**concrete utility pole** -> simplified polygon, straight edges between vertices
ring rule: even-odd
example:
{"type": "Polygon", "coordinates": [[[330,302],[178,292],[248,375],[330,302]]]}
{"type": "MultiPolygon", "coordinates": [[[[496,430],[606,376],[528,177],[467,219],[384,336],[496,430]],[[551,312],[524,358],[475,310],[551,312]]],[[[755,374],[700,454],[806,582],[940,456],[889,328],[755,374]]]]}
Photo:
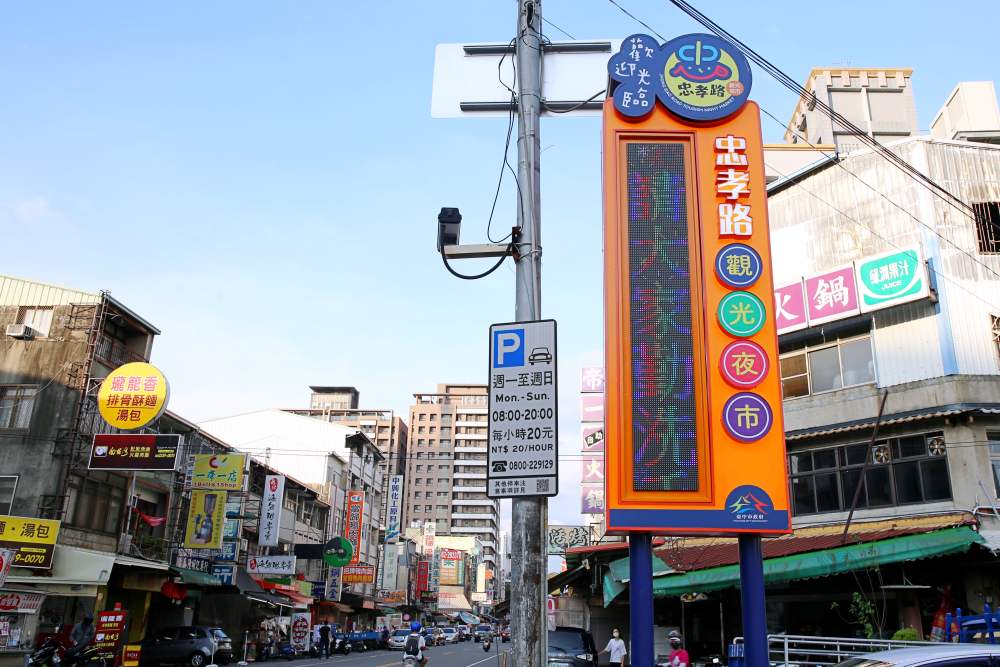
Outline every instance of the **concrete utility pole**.
{"type": "MultiPolygon", "coordinates": [[[[518,16],[514,55],[517,67],[518,159],[519,204],[517,210],[520,238],[515,248],[516,276],[515,321],[541,320],[540,259],[540,146],[542,15],[541,0],[518,0],[518,16]]],[[[512,499],[512,598],[511,603],[512,663],[520,667],[544,667],[547,663],[547,630],[545,618],[546,580],[545,532],[547,523],[547,497],[527,497],[512,499]]]]}

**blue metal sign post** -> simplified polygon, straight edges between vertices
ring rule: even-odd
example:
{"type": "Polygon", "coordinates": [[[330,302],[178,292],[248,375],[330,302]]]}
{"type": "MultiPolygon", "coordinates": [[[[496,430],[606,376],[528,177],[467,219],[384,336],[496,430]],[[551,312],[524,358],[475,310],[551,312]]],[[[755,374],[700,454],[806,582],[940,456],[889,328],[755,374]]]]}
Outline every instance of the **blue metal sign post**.
{"type": "Polygon", "coordinates": [[[745,667],[768,667],[768,654],[765,591],[763,568],[762,541],[760,535],[744,534],[739,536],[739,554],[742,618],[745,648],[745,667]]]}
{"type": "Polygon", "coordinates": [[[631,650],[631,665],[652,666],[655,660],[653,629],[652,537],[649,533],[629,533],[629,555],[630,577],[629,590],[631,650]]]}

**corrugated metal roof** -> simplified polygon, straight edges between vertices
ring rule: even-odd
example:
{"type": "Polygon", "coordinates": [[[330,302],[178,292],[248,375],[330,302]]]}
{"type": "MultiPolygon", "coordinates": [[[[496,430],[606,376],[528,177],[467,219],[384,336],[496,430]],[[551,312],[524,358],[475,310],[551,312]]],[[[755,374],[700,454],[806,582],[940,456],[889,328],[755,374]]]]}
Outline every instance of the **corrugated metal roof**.
{"type": "MultiPolygon", "coordinates": [[[[857,421],[825,428],[807,429],[786,433],[786,440],[795,440],[835,434],[840,433],[873,428],[877,418],[857,421]]],[[[961,414],[964,410],[957,408],[934,410],[902,415],[895,417],[883,417],[880,426],[887,426],[961,414]]]]}
{"type": "Polygon", "coordinates": [[[63,306],[75,303],[96,303],[100,298],[100,294],[70,289],[44,283],[22,279],[4,275],[0,275],[0,306],[63,306]]]}
{"type": "MultiPolygon", "coordinates": [[[[946,514],[852,523],[845,543],[842,539],[843,523],[799,528],[792,534],[763,541],[764,558],[772,558],[827,549],[849,544],[854,544],[882,540],[906,535],[924,533],[959,526],[977,526],[978,522],[971,513],[958,512],[946,514]]],[[[688,571],[738,563],[738,547],[736,538],[679,538],[654,551],[654,556],[675,571],[688,571]]]]}

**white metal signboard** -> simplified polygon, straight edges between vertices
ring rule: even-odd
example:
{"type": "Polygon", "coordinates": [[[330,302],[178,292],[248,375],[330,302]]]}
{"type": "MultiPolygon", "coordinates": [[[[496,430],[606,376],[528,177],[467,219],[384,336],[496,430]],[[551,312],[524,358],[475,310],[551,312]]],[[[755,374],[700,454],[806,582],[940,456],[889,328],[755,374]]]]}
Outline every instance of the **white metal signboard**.
{"type": "Polygon", "coordinates": [[[403,475],[394,475],[390,477],[385,538],[386,542],[395,542],[400,536],[400,529],[401,507],[403,491],[403,475]]]}
{"type": "Polygon", "coordinates": [[[558,494],[557,373],[556,323],[553,319],[515,323],[493,324],[490,329],[489,358],[489,398],[488,497],[495,498],[530,496],[553,496],[558,494]]]}
{"type": "Polygon", "coordinates": [[[266,475],[264,493],[261,501],[258,531],[258,544],[262,546],[278,546],[285,481],[285,477],[280,475],[266,475]]]}

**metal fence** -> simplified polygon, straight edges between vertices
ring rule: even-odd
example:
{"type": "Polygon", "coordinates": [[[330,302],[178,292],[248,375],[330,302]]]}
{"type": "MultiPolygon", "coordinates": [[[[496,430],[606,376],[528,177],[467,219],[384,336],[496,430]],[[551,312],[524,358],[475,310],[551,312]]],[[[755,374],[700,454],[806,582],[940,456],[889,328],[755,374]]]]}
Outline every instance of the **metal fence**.
{"type": "Polygon", "coordinates": [[[824,667],[836,664],[851,657],[871,652],[910,647],[916,647],[941,644],[935,642],[848,638],[789,635],[768,635],[769,659],[770,665],[783,665],[791,667],[824,667]]]}

